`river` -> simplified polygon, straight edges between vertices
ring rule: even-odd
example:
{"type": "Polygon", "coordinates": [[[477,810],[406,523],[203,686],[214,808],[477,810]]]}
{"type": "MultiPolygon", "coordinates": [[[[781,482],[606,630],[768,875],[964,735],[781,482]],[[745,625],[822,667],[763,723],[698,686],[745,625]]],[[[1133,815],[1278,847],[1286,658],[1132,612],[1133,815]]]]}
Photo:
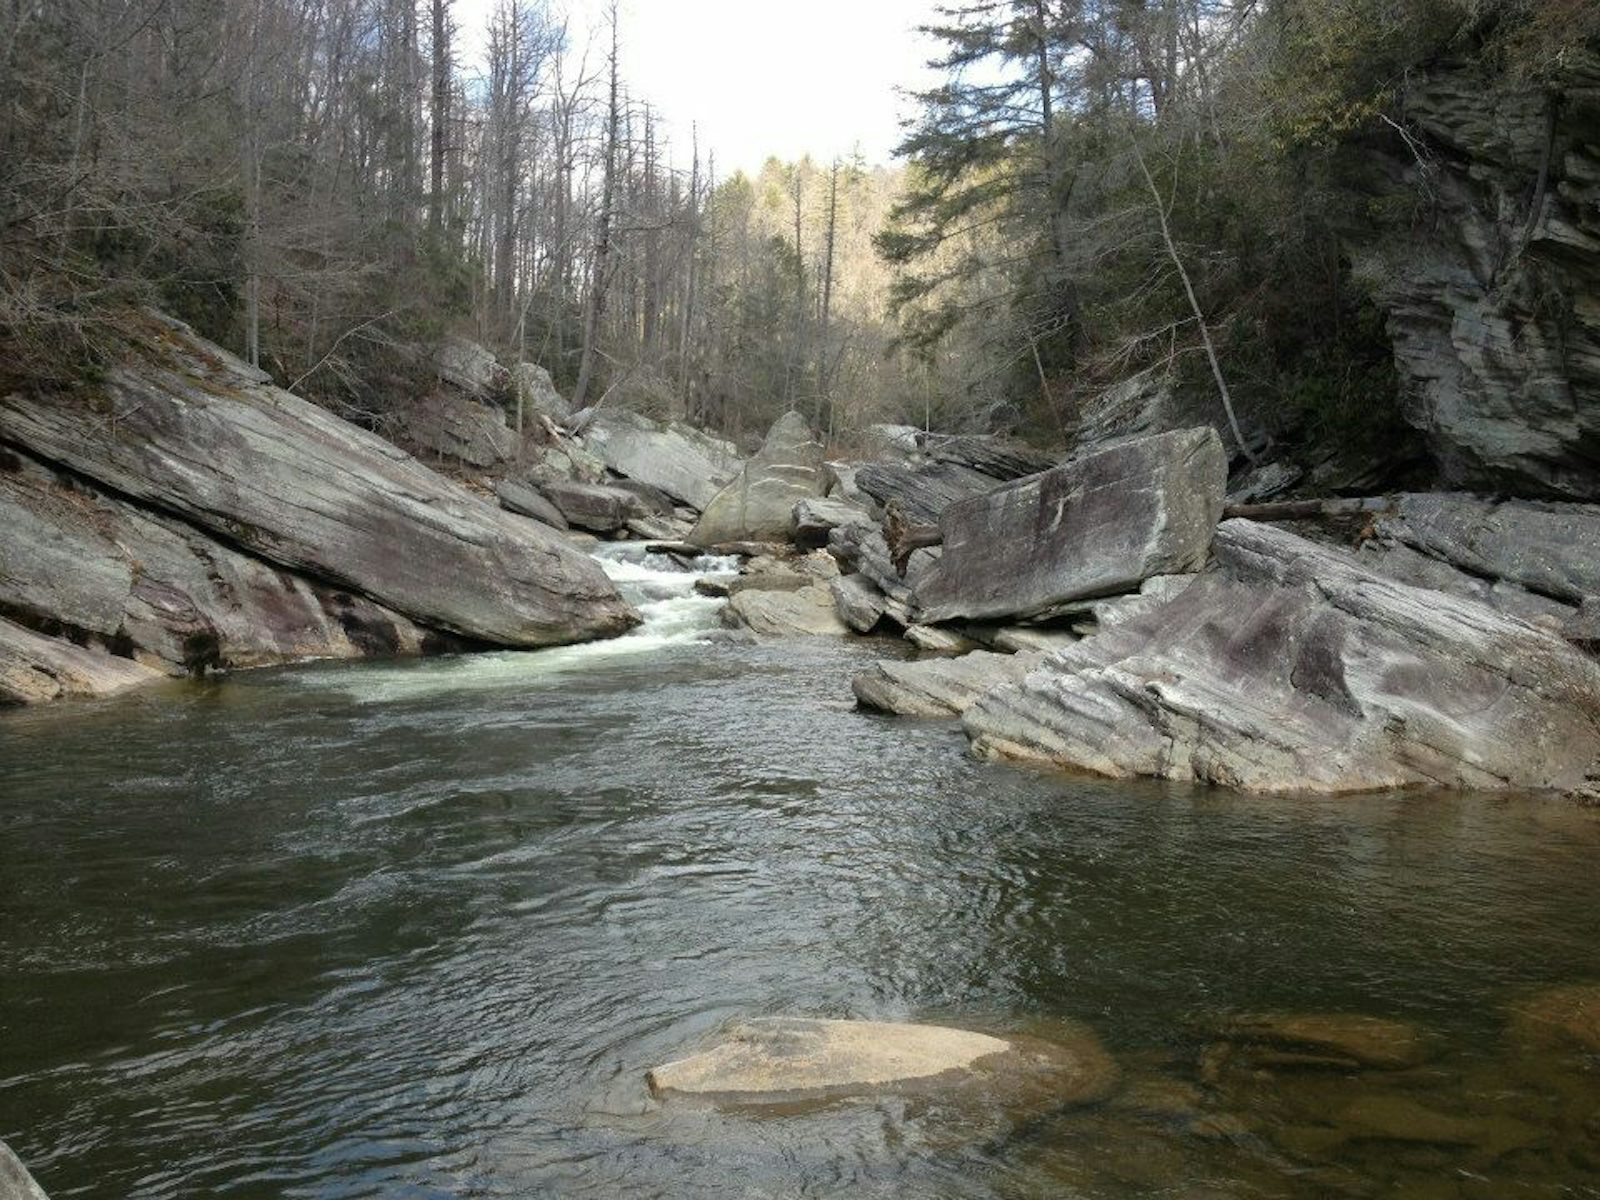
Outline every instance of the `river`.
{"type": "Polygon", "coordinates": [[[1600,979],[1600,813],[1533,798],[1460,795],[1291,800],[1069,778],[969,761],[957,726],[878,718],[853,711],[849,674],[899,644],[825,639],[707,644],[718,608],[664,561],[611,550],[607,568],[647,610],[643,629],[605,646],[394,664],[310,665],[0,716],[0,1133],[61,1197],[949,1197],[1600,1196],[1600,1081],[1592,1057],[1532,1054],[1506,1039],[1505,1010],[1534,987],[1600,979]],[[900,1098],[784,1114],[724,1113],[651,1100],[642,1075],[740,1016],[783,1013],[943,1022],[996,1032],[1088,1024],[1145,1092],[1178,1100],[1042,1113],[1025,1122],[972,1122],[900,1098]],[[1209,1020],[1251,1009],[1363,1013],[1420,1023],[1444,1048],[1411,1071],[1259,1070],[1206,1079],[1198,1067],[1209,1020]],[[1426,1106],[1483,1136],[1346,1135],[1344,1112],[1375,1097],[1426,1106]]]}

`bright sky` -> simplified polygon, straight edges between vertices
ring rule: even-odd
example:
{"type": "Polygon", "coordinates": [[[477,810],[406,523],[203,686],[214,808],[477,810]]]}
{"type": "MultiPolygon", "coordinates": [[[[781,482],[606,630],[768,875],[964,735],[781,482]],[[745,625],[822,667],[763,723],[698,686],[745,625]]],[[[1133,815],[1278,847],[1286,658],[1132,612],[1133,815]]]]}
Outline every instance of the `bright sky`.
{"type": "MultiPolygon", "coordinates": [[[[858,144],[869,163],[887,163],[900,135],[899,118],[911,112],[897,88],[926,86],[930,77],[923,67],[933,48],[911,31],[934,16],[934,0],[622,0],[622,53],[624,77],[636,98],[650,101],[668,123],[675,158],[688,158],[691,126],[698,125],[702,148],[715,149],[719,176],[738,168],[754,173],[769,154],[791,160],[809,152],[818,162],[849,154],[858,144]]],[[[605,0],[564,0],[575,45],[592,35],[603,55],[605,0]]],[[[467,46],[481,46],[479,31],[496,0],[456,0],[455,15],[467,46]]]]}

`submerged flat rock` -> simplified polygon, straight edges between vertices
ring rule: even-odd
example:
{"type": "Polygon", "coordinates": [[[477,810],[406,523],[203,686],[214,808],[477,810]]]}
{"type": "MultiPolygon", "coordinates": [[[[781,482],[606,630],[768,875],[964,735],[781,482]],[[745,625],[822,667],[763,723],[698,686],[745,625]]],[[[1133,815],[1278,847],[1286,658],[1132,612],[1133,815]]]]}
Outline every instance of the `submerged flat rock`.
{"type": "Polygon", "coordinates": [[[1269,1047],[1288,1054],[1357,1066],[1384,1069],[1402,1069],[1423,1063],[1438,1050],[1437,1041],[1429,1032],[1409,1022],[1362,1014],[1322,1013],[1257,1013],[1234,1015],[1212,1023],[1210,1031],[1227,1042],[1257,1047],[1269,1047]]]}
{"type": "Polygon", "coordinates": [[[657,1097],[676,1094],[739,1104],[773,1104],[871,1094],[908,1085],[952,1092],[981,1092],[1002,1100],[1030,1098],[1036,1103],[1065,1105],[1102,1099],[1115,1083],[1116,1067],[1091,1034],[1081,1030],[1069,1044],[1026,1038],[1003,1039],[975,1032],[933,1025],[805,1018],[759,1018],[734,1026],[723,1040],[706,1052],[659,1066],[646,1075],[650,1089],[657,1097]]]}

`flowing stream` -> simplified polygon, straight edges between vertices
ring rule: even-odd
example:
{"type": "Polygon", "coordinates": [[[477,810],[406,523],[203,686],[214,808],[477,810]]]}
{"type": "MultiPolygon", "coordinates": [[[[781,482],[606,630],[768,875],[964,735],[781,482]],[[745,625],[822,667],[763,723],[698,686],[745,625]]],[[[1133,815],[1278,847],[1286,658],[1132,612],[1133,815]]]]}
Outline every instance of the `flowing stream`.
{"type": "Polygon", "coordinates": [[[693,593],[694,576],[635,548],[604,550],[606,567],[648,617],[633,635],[599,646],[394,664],[313,665],[0,716],[0,1131],[55,1197],[194,1197],[1576,1197],[1600,1195],[1600,1077],[1593,1054],[1526,1046],[1507,1034],[1506,1010],[1543,986],[1600,981],[1600,813],[1527,797],[1389,796],[1308,802],[1066,778],[970,761],[954,723],[885,720],[853,711],[848,676],[899,643],[820,639],[709,643],[719,604],[693,593]],[[938,1021],[995,1032],[1087,1024],[1123,1065],[1125,1092],[1096,1108],[972,1115],[901,1097],[771,1115],[652,1101],[642,1075],[740,1016],[781,1013],[938,1021]],[[1214,1070],[1206,1024],[1232,1012],[1365,1013],[1422,1025],[1440,1047],[1424,1067],[1214,1070]]]}

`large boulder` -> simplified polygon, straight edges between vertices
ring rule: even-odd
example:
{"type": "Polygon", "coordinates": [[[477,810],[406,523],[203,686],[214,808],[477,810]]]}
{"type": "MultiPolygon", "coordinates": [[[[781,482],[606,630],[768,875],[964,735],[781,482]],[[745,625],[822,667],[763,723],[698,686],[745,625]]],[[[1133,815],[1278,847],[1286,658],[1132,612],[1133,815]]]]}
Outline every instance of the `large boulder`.
{"type": "Polygon", "coordinates": [[[822,497],[824,486],[821,468],[823,449],[800,414],[791,411],[780,418],[771,428],[760,452],[745,465],[740,474],[707,503],[689,541],[707,547],[734,541],[787,541],[791,538],[793,510],[799,501],[822,497]]]}
{"type": "Polygon", "coordinates": [[[863,464],[855,470],[854,484],[864,494],[884,508],[893,503],[915,524],[935,524],[946,509],[958,501],[985,493],[1003,482],[958,463],[936,462],[894,463],[875,462],[863,464]]]}
{"type": "Polygon", "coordinates": [[[1070,601],[1131,591],[1152,576],[1196,571],[1205,565],[1214,529],[1221,515],[1227,470],[1226,456],[1214,429],[1204,427],[1128,441],[1088,453],[1061,466],[949,507],[940,519],[944,553],[917,585],[916,598],[921,619],[928,622],[1034,615],[1070,601]]]}
{"type": "Polygon", "coordinates": [[[1479,578],[1505,581],[1576,607],[1588,596],[1600,595],[1600,505],[1495,500],[1462,494],[1421,493],[1398,496],[1392,511],[1378,515],[1375,528],[1381,537],[1404,544],[1479,578]]]}
{"type": "Polygon", "coordinates": [[[516,433],[509,428],[504,411],[449,391],[442,391],[417,400],[400,412],[397,438],[409,448],[426,457],[454,460],[484,470],[516,458],[520,442],[516,433]]]}
{"type": "Polygon", "coordinates": [[[595,562],[533,524],[504,513],[436,474],[391,444],[271,385],[267,377],[176,323],[151,319],[161,349],[116,366],[98,383],[51,396],[16,393],[0,397],[0,437],[137,501],[166,510],[266,560],[348,587],[420,622],[490,643],[521,647],[566,643],[621,633],[639,620],[595,562]]]}
{"type": "Polygon", "coordinates": [[[0,1200],[47,1200],[46,1195],[17,1156],[4,1142],[0,1142],[0,1200]]]}
{"type": "Polygon", "coordinates": [[[732,1105],[789,1105],[814,1100],[838,1100],[911,1090],[956,1099],[964,1093],[982,1093],[996,1100],[1046,1099],[1055,1108],[1101,1100],[1115,1088],[1117,1067],[1090,1033],[1081,1030],[1071,1041],[1053,1042],[1022,1036],[1003,1038],[938,1026],[881,1022],[778,1017],[753,1019],[731,1027],[721,1041],[699,1054],[659,1066],[648,1073],[646,1082],[657,1097],[693,1097],[732,1105]]]}
{"type": "Polygon", "coordinates": [[[820,582],[789,590],[749,589],[732,594],[722,614],[723,624],[731,628],[746,628],[757,634],[780,636],[843,636],[850,632],[837,613],[830,587],[820,582]]]}
{"type": "Polygon", "coordinates": [[[85,645],[97,645],[170,674],[196,673],[211,668],[249,668],[317,658],[353,658],[422,652],[440,638],[361,595],[301,577],[242,553],[191,526],[71,481],[16,453],[0,473],[0,527],[8,531],[0,551],[0,609],[36,627],[62,632],[85,645]]]}
{"type": "Polygon", "coordinates": [[[534,415],[547,417],[557,423],[567,421],[572,415],[569,403],[560,395],[548,370],[538,364],[523,362],[510,370],[510,387],[513,404],[519,403],[525,420],[534,415]]]}
{"type": "Polygon", "coordinates": [[[1061,456],[1037,450],[1023,443],[996,435],[942,435],[926,434],[922,438],[925,454],[934,461],[960,466],[1000,481],[1008,481],[1047,470],[1058,464],[1061,456]]]}
{"type": "Polygon", "coordinates": [[[539,489],[570,526],[596,533],[612,533],[627,527],[630,521],[646,519],[654,515],[651,506],[630,490],[602,484],[590,484],[560,479],[546,479],[538,482],[539,489]]]}
{"type": "Polygon", "coordinates": [[[957,717],[992,690],[1005,685],[1020,683],[1044,656],[1036,653],[1011,655],[978,650],[955,658],[932,658],[913,661],[882,661],[852,677],[852,690],[860,707],[897,715],[920,717],[957,717]]]}
{"type": "Polygon", "coordinates": [[[1385,311],[1397,367],[1406,384],[1404,417],[1423,433],[1448,484],[1578,500],[1600,500],[1596,452],[1600,438],[1600,221],[1600,67],[1596,55],[1575,50],[1545,80],[1493,78],[1484,64],[1444,60],[1408,74],[1396,97],[1405,114],[1406,135],[1365,142],[1364,154],[1387,175],[1394,201],[1411,206],[1420,192],[1428,197],[1426,222],[1375,235],[1367,229],[1347,244],[1356,272],[1385,311]]]}
{"type": "Polygon", "coordinates": [[[467,338],[451,335],[440,344],[434,355],[434,365],[440,381],[475,399],[485,400],[502,386],[505,380],[505,372],[491,351],[467,338]]]}
{"type": "Polygon", "coordinates": [[[530,484],[514,480],[504,480],[496,485],[496,496],[503,509],[530,518],[564,533],[570,528],[570,523],[558,507],[530,484]]]}
{"type": "Polygon", "coordinates": [[[826,546],[833,530],[843,525],[859,525],[874,528],[878,523],[861,507],[843,500],[809,497],[794,504],[792,511],[792,534],[797,545],[809,548],[826,546]]]}
{"type": "Polygon", "coordinates": [[[0,617],[0,705],[31,704],[66,698],[91,698],[111,695],[164,678],[162,672],[122,657],[115,657],[102,648],[79,646],[60,638],[46,636],[0,617]]]}
{"type": "Polygon", "coordinates": [[[1551,632],[1464,599],[1408,586],[1364,569],[1350,556],[1276,528],[1236,519],[1220,525],[1214,547],[1223,570],[1204,576],[1168,604],[1052,655],[1019,685],[999,688],[970,708],[963,719],[978,752],[1047,762],[1113,777],[1144,775],[1270,792],[1342,793],[1426,785],[1479,789],[1518,788],[1587,794],[1600,771],[1600,665],[1551,632]]]}
{"type": "Polygon", "coordinates": [[[740,460],[732,443],[726,443],[679,424],[664,425],[626,409],[605,409],[596,412],[584,435],[586,447],[616,473],[649,485],[700,511],[737,475],[740,460]]]}
{"type": "Polygon", "coordinates": [[[830,533],[828,550],[841,564],[858,575],[883,596],[878,615],[888,617],[903,627],[913,623],[912,612],[915,587],[938,559],[938,548],[916,550],[910,558],[903,574],[895,566],[882,530],[875,524],[854,523],[837,527],[830,533]]]}

